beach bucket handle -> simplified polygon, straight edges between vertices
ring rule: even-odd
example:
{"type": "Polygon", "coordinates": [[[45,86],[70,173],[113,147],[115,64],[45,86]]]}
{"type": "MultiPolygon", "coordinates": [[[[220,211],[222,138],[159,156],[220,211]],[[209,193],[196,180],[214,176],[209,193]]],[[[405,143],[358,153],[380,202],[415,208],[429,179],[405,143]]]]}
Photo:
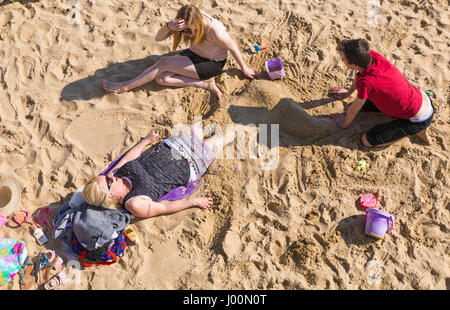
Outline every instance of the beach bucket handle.
{"type": "Polygon", "coordinates": [[[394,221],[395,219],[393,215],[391,215],[388,219],[388,225],[387,232],[388,232],[394,229],[395,225],[394,226],[394,221]]]}

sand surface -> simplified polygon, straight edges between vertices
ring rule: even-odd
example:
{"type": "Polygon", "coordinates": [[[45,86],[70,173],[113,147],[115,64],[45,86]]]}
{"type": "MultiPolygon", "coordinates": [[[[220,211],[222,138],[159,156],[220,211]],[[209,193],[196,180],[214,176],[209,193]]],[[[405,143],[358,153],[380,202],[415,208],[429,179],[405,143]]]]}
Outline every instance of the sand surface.
{"type": "MultiPolygon", "coordinates": [[[[63,285],[64,289],[436,289],[450,289],[449,198],[449,66],[449,13],[447,0],[383,0],[378,24],[368,24],[368,9],[364,1],[332,1],[318,0],[296,1],[245,1],[225,0],[171,1],[79,0],[80,24],[69,23],[69,0],[6,4],[0,7],[0,176],[16,178],[22,189],[21,208],[34,213],[41,207],[50,207],[55,213],[78,187],[133,145],[152,128],[166,136],[175,124],[192,122],[196,116],[203,116],[204,124],[235,125],[248,130],[254,125],[279,124],[279,148],[275,155],[273,144],[259,140],[257,148],[275,156],[216,160],[205,176],[206,183],[198,194],[215,198],[215,206],[208,212],[193,208],[172,215],[131,222],[142,242],[128,247],[123,257],[115,265],[70,271],[74,279],[63,285]],[[342,131],[328,117],[329,113],[341,112],[351,99],[344,101],[327,99],[328,88],[335,86],[349,86],[354,76],[344,65],[335,49],[336,41],[345,38],[366,38],[374,50],[387,57],[417,88],[434,90],[435,117],[429,134],[437,141],[429,147],[413,136],[383,150],[366,150],[358,140],[364,131],[388,118],[362,112],[348,129],[342,131]],[[283,80],[270,81],[265,73],[260,80],[245,79],[231,55],[222,75],[215,80],[225,95],[220,103],[206,91],[193,88],[168,88],[152,83],[125,94],[106,94],[100,87],[100,79],[125,80],[137,75],[170,49],[173,41],[155,42],[154,37],[161,23],[173,18],[180,6],[191,2],[223,22],[240,47],[246,62],[253,69],[263,72],[265,60],[281,57],[287,74],[283,80]],[[364,234],[365,214],[355,202],[363,193],[379,193],[379,207],[395,216],[395,228],[380,241],[364,234]],[[358,159],[364,159],[372,165],[367,172],[357,172],[351,167],[358,159]],[[256,54],[246,52],[248,43],[263,44],[270,47],[256,54]],[[266,165],[270,159],[277,161],[275,166],[266,165]]],[[[46,248],[38,245],[27,229],[2,226],[0,237],[25,240],[30,255],[35,256],[46,248]]],[[[20,289],[17,277],[0,289],[20,289]]],[[[50,241],[47,248],[57,249],[55,241],[50,241]]],[[[277,128],[268,126],[270,135],[277,128]]]]}

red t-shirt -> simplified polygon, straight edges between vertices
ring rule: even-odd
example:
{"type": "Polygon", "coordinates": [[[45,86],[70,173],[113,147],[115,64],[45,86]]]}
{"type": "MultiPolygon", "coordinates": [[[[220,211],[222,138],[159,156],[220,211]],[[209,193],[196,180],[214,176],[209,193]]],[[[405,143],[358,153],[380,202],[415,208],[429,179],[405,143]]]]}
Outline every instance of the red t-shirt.
{"type": "Polygon", "coordinates": [[[419,89],[411,85],[398,69],[394,66],[384,57],[372,50],[371,55],[373,61],[372,65],[363,72],[356,75],[356,79],[357,97],[361,99],[368,99],[373,102],[381,112],[393,118],[408,119],[417,114],[420,109],[422,102],[422,94],[419,89]]]}

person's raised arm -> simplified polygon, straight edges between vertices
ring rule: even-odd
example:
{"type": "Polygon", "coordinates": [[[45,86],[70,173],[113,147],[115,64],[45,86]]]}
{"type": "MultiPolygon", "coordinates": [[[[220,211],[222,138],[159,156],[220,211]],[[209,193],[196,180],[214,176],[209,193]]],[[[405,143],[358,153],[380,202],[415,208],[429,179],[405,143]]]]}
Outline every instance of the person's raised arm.
{"type": "Polygon", "coordinates": [[[185,26],[185,21],[182,19],[174,19],[164,24],[159,30],[156,35],[155,40],[158,41],[162,41],[171,36],[174,32],[179,31],[181,31],[185,26]]]}
{"type": "Polygon", "coordinates": [[[114,168],[109,171],[107,175],[112,176],[114,172],[126,163],[133,160],[137,159],[148,145],[153,143],[159,140],[159,136],[157,133],[151,132],[144,138],[141,141],[131,148],[114,167],[114,168]]]}
{"type": "Polygon", "coordinates": [[[194,207],[198,207],[202,209],[208,210],[212,206],[213,202],[211,198],[198,197],[179,200],[167,202],[155,202],[145,198],[141,197],[136,197],[126,203],[126,209],[132,214],[137,217],[142,218],[147,218],[162,215],[170,214],[178,212],[188,208],[194,207]]]}
{"type": "Polygon", "coordinates": [[[243,74],[249,78],[255,78],[257,74],[254,70],[247,67],[244,61],[241,53],[238,46],[235,42],[225,30],[221,31],[215,30],[213,34],[217,42],[221,45],[228,49],[240,67],[243,74]]]}

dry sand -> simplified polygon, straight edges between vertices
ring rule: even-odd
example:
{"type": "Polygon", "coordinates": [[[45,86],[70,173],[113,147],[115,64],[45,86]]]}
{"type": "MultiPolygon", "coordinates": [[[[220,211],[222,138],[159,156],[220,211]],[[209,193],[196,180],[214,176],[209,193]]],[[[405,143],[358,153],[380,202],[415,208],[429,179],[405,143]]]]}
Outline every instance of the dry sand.
{"type": "MultiPolygon", "coordinates": [[[[214,162],[204,179],[208,181],[199,194],[215,198],[215,206],[209,213],[193,208],[173,215],[132,222],[142,242],[127,248],[125,255],[113,266],[81,269],[78,280],[64,284],[65,289],[450,289],[449,201],[449,13],[447,0],[383,0],[379,24],[367,24],[368,9],[364,1],[332,1],[318,0],[296,1],[245,1],[225,0],[171,1],[79,0],[81,24],[68,24],[69,0],[8,4],[0,7],[0,175],[16,178],[22,187],[21,208],[34,213],[40,208],[48,206],[55,212],[88,179],[105,168],[109,163],[153,128],[166,135],[175,124],[191,122],[196,115],[203,115],[206,124],[242,124],[246,126],[281,122],[279,162],[274,170],[261,170],[261,159],[226,159],[214,162]],[[359,138],[364,131],[386,118],[361,113],[347,130],[338,129],[326,115],[341,111],[347,102],[327,100],[326,93],[331,86],[350,85],[354,74],[346,69],[334,47],[339,38],[367,38],[374,49],[389,59],[417,88],[434,90],[435,117],[430,134],[438,141],[428,147],[416,138],[407,138],[384,150],[367,150],[360,145],[359,138]],[[170,51],[171,41],[155,42],[154,37],[160,24],[174,17],[178,8],[187,3],[195,4],[224,23],[240,47],[249,66],[263,72],[265,59],[282,57],[286,71],[285,80],[269,81],[266,77],[253,81],[244,78],[231,56],[217,84],[225,93],[220,104],[204,90],[191,88],[170,89],[152,83],[123,95],[107,94],[100,89],[100,79],[124,80],[139,74],[162,54],[170,51]],[[366,192],[379,192],[380,208],[396,216],[396,228],[380,241],[364,235],[365,214],[355,203],[366,192]],[[269,49],[252,55],[245,51],[249,42],[268,45],[269,49]],[[366,159],[372,166],[367,172],[357,172],[351,167],[359,159],[366,159]],[[369,279],[378,273],[380,278],[369,279]]],[[[26,241],[29,254],[33,256],[44,250],[26,229],[3,226],[0,231],[1,238],[17,238],[26,241]]],[[[20,289],[17,277],[0,289],[20,289]]],[[[57,248],[53,240],[47,248],[57,248]]]]}

